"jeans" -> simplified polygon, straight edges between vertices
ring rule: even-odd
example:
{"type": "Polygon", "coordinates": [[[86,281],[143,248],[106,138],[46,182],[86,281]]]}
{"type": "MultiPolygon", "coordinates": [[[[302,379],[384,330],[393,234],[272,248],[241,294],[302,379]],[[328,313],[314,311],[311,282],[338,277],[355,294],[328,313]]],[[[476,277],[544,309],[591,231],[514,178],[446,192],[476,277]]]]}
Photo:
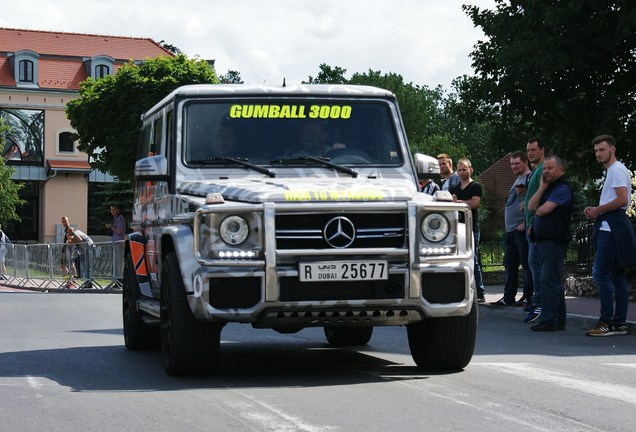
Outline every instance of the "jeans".
{"type": "Polygon", "coordinates": [[[481,297],[485,295],[485,289],[483,284],[482,269],[481,259],[479,250],[480,232],[475,230],[473,231],[474,241],[474,274],[477,291],[478,296],[481,297]]]}
{"type": "Polygon", "coordinates": [[[566,316],[565,295],[563,276],[563,269],[568,246],[567,244],[558,243],[547,240],[536,243],[536,250],[541,267],[540,274],[540,283],[542,292],[541,321],[552,326],[565,325],[566,316]]]}
{"type": "Polygon", "coordinates": [[[504,265],[505,275],[504,300],[510,304],[515,301],[518,289],[518,283],[519,265],[521,265],[523,270],[523,279],[524,285],[522,297],[530,301],[533,293],[533,278],[528,263],[528,244],[525,231],[512,231],[505,233],[504,244],[504,265]]]}
{"type": "Polygon", "coordinates": [[[594,281],[598,289],[601,306],[601,315],[600,320],[607,324],[625,324],[629,299],[628,284],[624,269],[616,268],[616,252],[611,232],[598,230],[596,237],[596,250],[592,273],[594,281]]]}
{"type": "Polygon", "coordinates": [[[526,234],[526,239],[528,243],[528,264],[531,274],[533,282],[533,293],[531,299],[531,304],[534,306],[541,306],[542,302],[542,291],[540,278],[541,276],[541,265],[537,251],[537,243],[530,240],[528,234],[526,234]]]}

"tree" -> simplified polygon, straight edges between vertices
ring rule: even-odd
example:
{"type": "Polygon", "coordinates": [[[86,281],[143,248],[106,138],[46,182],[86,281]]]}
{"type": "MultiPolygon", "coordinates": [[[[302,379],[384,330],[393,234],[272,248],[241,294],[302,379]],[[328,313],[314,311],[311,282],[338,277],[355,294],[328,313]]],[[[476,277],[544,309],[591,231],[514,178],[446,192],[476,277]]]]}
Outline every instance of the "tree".
{"type": "Polygon", "coordinates": [[[496,0],[496,10],[482,10],[475,6],[463,6],[475,25],[483,30],[487,39],[478,42],[471,54],[476,76],[462,82],[462,98],[464,102],[472,101],[482,115],[499,119],[494,122],[497,128],[494,138],[503,138],[512,134],[541,134],[546,138],[550,151],[556,152],[571,162],[571,169],[584,179],[600,175],[600,169],[594,161],[590,140],[600,133],[611,133],[619,141],[621,158],[630,163],[636,162],[636,118],[635,114],[636,86],[636,3],[632,0],[580,0],[574,1],[496,0]]]}
{"type": "Polygon", "coordinates": [[[338,66],[332,67],[324,63],[319,66],[320,71],[315,78],[311,76],[308,77],[308,81],[303,81],[303,84],[343,84],[347,82],[347,80],[345,77],[346,70],[338,66]]]}
{"type": "MultiPolygon", "coordinates": [[[[16,207],[24,204],[27,202],[19,198],[19,191],[24,185],[13,181],[12,176],[15,171],[13,167],[6,166],[4,158],[0,156],[0,201],[2,204],[0,207],[0,224],[4,225],[10,221],[19,221],[21,220],[16,211],[16,207]]],[[[0,149],[4,149],[5,145],[5,134],[10,130],[0,118],[0,149]]]]}
{"type": "Polygon", "coordinates": [[[227,74],[220,75],[219,78],[220,83],[225,84],[242,84],[244,83],[240,75],[240,72],[233,70],[228,70],[227,74]]]}
{"type": "Polygon", "coordinates": [[[201,83],[218,83],[218,78],[205,60],[190,60],[184,55],[178,55],[174,57],[164,56],[147,60],[139,65],[129,63],[120,68],[116,75],[97,80],[90,78],[80,84],[80,97],[68,103],[66,110],[72,126],[77,132],[79,142],[78,149],[88,154],[93,166],[105,172],[109,172],[123,181],[132,181],[137,145],[138,135],[141,124],[140,116],[170,92],[181,85],[201,83]]]}

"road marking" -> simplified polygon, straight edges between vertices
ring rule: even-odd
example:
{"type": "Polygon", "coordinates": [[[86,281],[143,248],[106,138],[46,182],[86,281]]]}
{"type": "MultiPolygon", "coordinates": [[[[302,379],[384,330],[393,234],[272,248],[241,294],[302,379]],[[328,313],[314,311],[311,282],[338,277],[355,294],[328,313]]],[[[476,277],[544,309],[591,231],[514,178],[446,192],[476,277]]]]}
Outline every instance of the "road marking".
{"type": "Polygon", "coordinates": [[[30,387],[37,390],[41,388],[43,384],[41,383],[37,377],[31,376],[26,376],[27,383],[28,383],[30,387]]]}
{"type": "Polygon", "coordinates": [[[602,365],[607,366],[614,366],[625,367],[629,368],[636,369],[636,363],[605,363],[602,365]]]}
{"type": "Polygon", "coordinates": [[[232,389],[234,393],[238,394],[249,402],[234,401],[226,404],[232,406],[241,408],[240,416],[249,421],[258,423],[259,430],[290,432],[302,431],[305,432],[313,432],[334,431],[340,428],[323,425],[312,425],[305,422],[300,419],[266,403],[242,392],[232,389]]]}
{"type": "Polygon", "coordinates": [[[616,400],[636,406],[636,393],[632,387],[624,385],[607,382],[596,379],[591,379],[577,376],[550,369],[539,367],[533,364],[527,363],[480,363],[480,364],[499,371],[528,380],[558,385],[564,388],[584,393],[605,399],[610,395],[616,400]]]}

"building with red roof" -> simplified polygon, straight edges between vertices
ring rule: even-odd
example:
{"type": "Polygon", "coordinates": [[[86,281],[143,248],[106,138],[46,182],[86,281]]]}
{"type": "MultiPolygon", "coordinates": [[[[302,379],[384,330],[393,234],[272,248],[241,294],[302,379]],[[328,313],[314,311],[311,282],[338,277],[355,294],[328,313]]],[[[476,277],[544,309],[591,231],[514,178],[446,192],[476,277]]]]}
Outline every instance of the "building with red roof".
{"type": "Polygon", "coordinates": [[[28,203],[17,211],[23,221],[6,224],[5,231],[14,242],[55,242],[61,217],[65,215],[82,230],[88,230],[88,218],[92,205],[90,198],[97,184],[117,180],[108,174],[92,169],[86,154],[79,151],[73,139],[74,132],[64,112],[67,102],[78,97],[80,83],[90,77],[98,79],[115,74],[120,67],[129,62],[141,63],[146,59],[173,55],[159,44],[148,38],[125,37],[20,29],[0,28],[0,117],[10,130],[4,135],[5,146],[1,150],[6,164],[15,168],[13,179],[22,183],[21,196],[28,203]]]}

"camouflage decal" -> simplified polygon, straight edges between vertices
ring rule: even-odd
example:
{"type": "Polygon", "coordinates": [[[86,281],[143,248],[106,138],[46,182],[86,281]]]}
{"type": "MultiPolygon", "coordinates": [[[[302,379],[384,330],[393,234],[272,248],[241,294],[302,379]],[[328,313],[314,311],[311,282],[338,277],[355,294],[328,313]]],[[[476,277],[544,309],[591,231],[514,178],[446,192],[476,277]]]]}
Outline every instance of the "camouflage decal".
{"type": "Polygon", "coordinates": [[[335,202],[358,201],[372,201],[401,202],[409,200],[417,193],[413,184],[402,180],[385,179],[381,182],[377,181],[350,179],[340,179],[336,182],[331,179],[263,179],[222,181],[192,181],[184,182],[180,185],[179,192],[185,194],[205,197],[209,193],[221,193],[226,200],[256,203],[269,202],[335,202]]]}

